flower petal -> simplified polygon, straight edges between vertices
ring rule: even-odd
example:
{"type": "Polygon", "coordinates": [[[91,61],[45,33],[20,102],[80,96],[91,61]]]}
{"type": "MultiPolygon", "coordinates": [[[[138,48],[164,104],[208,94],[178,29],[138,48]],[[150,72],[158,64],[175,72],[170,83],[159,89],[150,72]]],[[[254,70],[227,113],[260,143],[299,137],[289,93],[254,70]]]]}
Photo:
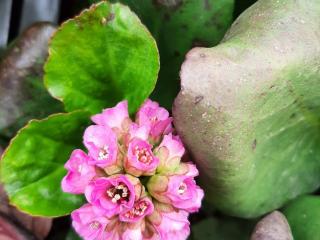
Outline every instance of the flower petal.
{"type": "Polygon", "coordinates": [[[121,129],[122,128],[122,124],[128,117],[129,119],[128,108],[128,104],[127,99],[123,101],[118,103],[115,107],[111,108],[104,109],[102,113],[101,114],[97,114],[91,117],[92,121],[98,125],[107,126],[111,128],[117,128],[121,129]]]}
{"type": "Polygon", "coordinates": [[[127,155],[124,162],[124,167],[127,173],[129,173],[137,177],[138,177],[142,175],[147,176],[153,175],[159,163],[159,158],[155,157],[152,151],[152,145],[145,141],[137,138],[133,138],[129,143],[127,155]]]}
{"type": "Polygon", "coordinates": [[[172,118],[169,117],[169,112],[165,109],[159,106],[158,102],[154,102],[149,99],[147,99],[143,105],[142,105],[137,114],[136,117],[137,122],[140,126],[145,125],[150,127],[150,134],[152,138],[156,139],[160,137],[160,135],[165,134],[172,132],[172,118]]]}
{"type": "Polygon", "coordinates": [[[88,184],[95,176],[96,175],[95,168],[94,166],[89,165],[90,157],[85,154],[82,150],[78,149],[77,149],[72,152],[72,153],[69,160],[66,162],[65,167],[68,171],[67,175],[63,178],[61,185],[64,192],[67,192],[75,194],[80,194],[84,193],[85,188],[88,184]]]}
{"type": "Polygon", "coordinates": [[[85,190],[85,195],[88,202],[97,207],[105,211],[106,216],[111,217],[132,208],[135,200],[135,188],[126,176],[118,174],[107,178],[103,177],[98,178],[91,182],[89,184],[85,190]]]}
{"type": "Polygon", "coordinates": [[[84,136],[84,144],[88,150],[91,159],[88,163],[101,167],[105,167],[110,166],[116,164],[118,151],[117,140],[116,134],[115,134],[110,127],[104,126],[93,125],[88,127],[85,131],[84,136]]]}
{"type": "Polygon", "coordinates": [[[89,204],[85,204],[80,208],[76,210],[71,213],[72,223],[73,226],[76,231],[83,239],[87,240],[91,240],[104,239],[104,230],[109,221],[109,219],[105,218],[102,213],[98,209],[93,206],[89,204]]]}

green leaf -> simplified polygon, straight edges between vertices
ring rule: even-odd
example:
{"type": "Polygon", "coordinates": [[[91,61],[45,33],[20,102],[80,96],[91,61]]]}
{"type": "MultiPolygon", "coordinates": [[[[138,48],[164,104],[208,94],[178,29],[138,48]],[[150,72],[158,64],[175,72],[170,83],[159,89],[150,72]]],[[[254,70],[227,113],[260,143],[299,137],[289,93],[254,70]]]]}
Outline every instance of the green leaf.
{"type": "Polygon", "coordinates": [[[103,108],[113,106],[118,102],[124,99],[129,100],[129,109],[131,113],[135,112],[152,91],[155,85],[159,68],[159,58],[156,44],[151,35],[133,12],[129,8],[119,4],[111,4],[107,2],[102,2],[84,11],[74,19],[65,22],[55,34],[50,44],[49,57],[45,67],[45,82],[50,93],[55,97],[63,101],[67,111],[82,109],[95,113],[99,112],[103,108]]]}
{"type": "Polygon", "coordinates": [[[226,217],[218,218],[210,217],[192,225],[191,228],[192,233],[190,239],[193,240],[214,239],[221,240],[235,240],[233,239],[241,240],[245,240],[249,239],[251,229],[252,231],[253,222],[243,220],[234,218],[226,217]]]}
{"type": "Polygon", "coordinates": [[[320,235],[320,196],[303,196],[293,201],[284,209],[284,213],[288,220],[295,240],[318,240],[320,235]]]}
{"type": "Polygon", "coordinates": [[[236,20],[221,44],[213,48],[197,48],[189,52],[181,70],[181,81],[182,89],[175,102],[173,114],[176,128],[196,161],[201,173],[201,182],[206,191],[206,196],[217,208],[225,213],[241,217],[256,217],[280,207],[290,200],[304,193],[312,192],[320,186],[320,71],[319,66],[320,2],[316,0],[307,1],[301,0],[260,0],[245,12],[236,20]]]}
{"type": "Polygon", "coordinates": [[[51,216],[59,216],[68,214],[83,203],[83,197],[78,195],[73,195],[62,192],[60,185],[62,179],[66,172],[63,166],[74,149],[81,147],[82,136],[84,129],[89,123],[89,117],[87,112],[79,111],[75,111],[77,112],[52,115],[46,119],[42,120],[33,120],[29,122],[27,126],[20,130],[16,136],[11,142],[4,154],[1,161],[1,178],[9,197],[10,203],[14,205],[19,209],[32,215],[51,216]]]}
{"type": "Polygon", "coordinates": [[[68,232],[66,238],[66,240],[81,240],[81,237],[79,236],[78,235],[74,230],[72,227],[68,232]]]}
{"type": "Polygon", "coordinates": [[[153,99],[158,101],[166,108],[171,109],[173,101],[179,90],[179,72],[182,63],[188,50],[195,46],[214,46],[220,41],[231,24],[234,4],[234,0],[175,0],[166,1],[154,0],[117,0],[128,5],[135,11],[156,39],[158,44],[161,58],[161,65],[158,82],[155,90],[152,95],[153,99]]]}

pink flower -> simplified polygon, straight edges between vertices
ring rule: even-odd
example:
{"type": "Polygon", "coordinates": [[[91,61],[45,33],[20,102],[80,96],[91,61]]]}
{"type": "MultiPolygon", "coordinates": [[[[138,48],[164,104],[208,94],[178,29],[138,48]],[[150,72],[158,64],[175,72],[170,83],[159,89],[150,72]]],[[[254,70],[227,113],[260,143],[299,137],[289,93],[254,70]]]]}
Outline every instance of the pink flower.
{"type": "Polygon", "coordinates": [[[133,139],[134,138],[138,138],[147,141],[148,139],[149,133],[151,128],[145,125],[139,126],[138,124],[134,123],[133,122],[130,126],[129,133],[129,140],[133,139]]]}
{"type": "Polygon", "coordinates": [[[143,236],[144,221],[133,223],[120,222],[118,218],[113,218],[109,223],[105,229],[106,233],[106,238],[104,239],[121,240],[144,240],[148,239],[143,236]]]}
{"type": "Polygon", "coordinates": [[[158,171],[161,172],[174,171],[179,165],[181,159],[185,152],[185,149],[179,137],[178,136],[174,136],[170,133],[169,135],[165,135],[160,145],[155,152],[156,152],[156,156],[159,157],[160,161],[159,168],[158,166],[158,171]]]}
{"type": "Polygon", "coordinates": [[[120,221],[125,222],[137,222],[141,220],[146,216],[151,214],[153,212],[154,208],[152,201],[147,197],[140,199],[134,203],[134,207],[126,212],[119,214],[119,217],[120,221]]]}
{"type": "Polygon", "coordinates": [[[153,213],[147,218],[150,220],[160,236],[160,240],[186,240],[190,233],[190,224],[188,220],[188,212],[181,210],[174,209],[172,206],[156,202],[154,203],[155,209],[153,213]]]}
{"type": "Polygon", "coordinates": [[[111,108],[104,109],[102,113],[98,114],[95,115],[91,117],[92,121],[98,125],[107,126],[110,128],[126,129],[126,125],[127,125],[126,121],[130,121],[129,115],[128,112],[128,103],[125,99],[124,101],[118,103],[115,107],[111,108]]]}
{"type": "Polygon", "coordinates": [[[105,230],[107,235],[108,236],[104,239],[121,240],[160,240],[162,239],[158,231],[148,219],[149,215],[139,221],[135,222],[122,222],[121,220],[114,217],[108,224],[105,230]]]}
{"type": "Polygon", "coordinates": [[[117,160],[117,138],[114,132],[110,128],[106,126],[101,126],[93,125],[88,127],[85,131],[84,136],[84,144],[88,150],[90,158],[89,163],[93,164],[103,168],[109,166],[116,164],[117,160]]]}
{"type": "Polygon", "coordinates": [[[97,207],[105,210],[105,215],[109,218],[117,214],[127,211],[133,207],[135,199],[135,188],[133,185],[125,175],[116,175],[108,178],[104,177],[98,178],[93,181],[89,184],[85,190],[85,195],[88,202],[97,207]]]}
{"type": "Polygon", "coordinates": [[[118,239],[125,240],[145,240],[145,239],[142,234],[142,230],[140,225],[129,224],[125,224],[127,225],[124,225],[124,231],[121,235],[121,238],[118,239]]]}
{"type": "Polygon", "coordinates": [[[95,207],[89,204],[85,204],[80,208],[76,210],[71,213],[72,220],[72,224],[74,228],[79,235],[86,240],[102,240],[106,239],[105,233],[105,229],[109,221],[106,217],[104,217],[102,212],[98,209],[95,207]]]}
{"type": "MultiPolygon", "coordinates": [[[[71,216],[73,221],[72,224],[74,228],[80,236],[86,240],[104,240],[108,239],[117,240],[137,240],[152,239],[144,237],[144,231],[146,231],[145,223],[142,218],[135,222],[134,221],[128,222],[130,221],[125,222],[121,220],[116,216],[111,218],[107,218],[102,211],[98,208],[94,206],[89,204],[85,204],[80,208],[72,212],[71,216]]],[[[149,215],[150,211],[148,207],[148,213],[144,215],[149,215]]],[[[155,239],[161,239],[159,238],[152,238],[155,239]]],[[[153,211],[153,204],[152,209],[153,211]]]]}
{"type": "Polygon", "coordinates": [[[159,104],[148,99],[145,102],[139,110],[136,119],[139,125],[146,125],[150,127],[150,133],[151,137],[155,139],[159,137],[163,134],[167,134],[171,132],[172,132],[172,119],[173,118],[169,117],[169,112],[165,109],[161,107],[159,107],[159,104]]]}
{"type": "Polygon", "coordinates": [[[88,164],[90,157],[85,154],[82,150],[78,149],[72,152],[70,159],[66,162],[65,167],[68,171],[67,175],[63,178],[61,186],[63,191],[75,194],[80,194],[84,193],[85,188],[90,181],[96,176],[95,167],[88,164]]]}
{"type": "Polygon", "coordinates": [[[165,175],[156,175],[152,176],[148,183],[148,189],[150,193],[153,197],[159,201],[164,203],[171,204],[175,207],[190,212],[190,213],[198,211],[201,206],[201,202],[204,196],[203,190],[198,186],[196,184],[194,177],[198,175],[198,172],[194,164],[187,163],[185,164],[181,164],[183,169],[188,169],[187,172],[181,172],[181,174],[171,175],[163,176],[165,175]]]}
{"type": "Polygon", "coordinates": [[[155,157],[152,151],[152,145],[145,141],[137,138],[134,138],[134,139],[130,141],[128,148],[127,156],[125,159],[124,163],[124,167],[127,173],[129,173],[137,177],[144,175],[149,176],[154,174],[157,167],[159,163],[159,158],[155,157]]]}

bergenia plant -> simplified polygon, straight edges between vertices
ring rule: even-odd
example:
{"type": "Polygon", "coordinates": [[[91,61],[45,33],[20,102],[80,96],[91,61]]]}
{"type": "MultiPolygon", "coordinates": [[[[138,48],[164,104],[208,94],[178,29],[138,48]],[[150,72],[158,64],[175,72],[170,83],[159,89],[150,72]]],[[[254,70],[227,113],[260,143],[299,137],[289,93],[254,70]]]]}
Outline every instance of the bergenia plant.
{"type": "MultiPolygon", "coordinates": [[[[44,67],[44,84],[50,94],[63,103],[63,113],[53,114],[42,120],[32,120],[16,134],[3,154],[1,160],[0,177],[11,204],[20,210],[32,215],[50,217],[71,216],[73,228],[85,240],[187,239],[190,231],[188,217],[200,208],[204,192],[195,182],[199,170],[199,182],[203,183],[208,203],[193,223],[191,239],[248,239],[252,226],[227,217],[216,218],[214,209],[224,214],[247,219],[255,219],[267,214],[256,226],[251,239],[275,239],[318,240],[320,235],[319,221],[320,151],[319,145],[320,107],[320,0],[259,0],[236,20],[218,45],[232,17],[235,0],[105,0],[93,5],[78,16],[63,23],[52,36],[49,46],[49,55],[44,67]],[[185,159],[185,145],[197,166],[185,159]],[[155,100],[168,109],[172,106],[173,121],[168,111],[147,98],[155,100]],[[214,48],[196,47],[186,54],[189,48],[202,45],[214,48]],[[181,90],[178,95],[177,81],[179,77],[181,90]],[[277,208],[287,216],[275,212],[268,214],[277,208]],[[299,196],[314,192],[316,196],[299,196]]],[[[14,46],[0,65],[0,95],[0,131],[15,122],[17,117],[36,109],[46,115],[56,111],[51,107],[44,107],[38,93],[31,97],[40,103],[28,109],[29,93],[21,94],[28,77],[32,83],[45,46],[33,40],[14,46]]],[[[244,4],[236,4],[235,15],[239,14],[238,7],[244,4]]],[[[11,130],[5,134],[5,145],[9,137],[11,130]]]]}
{"type": "Polygon", "coordinates": [[[199,172],[193,163],[180,160],[186,151],[173,126],[173,119],[169,116],[169,112],[157,103],[147,99],[155,88],[160,66],[159,54],[155,40],[137,16],[125,5],[103,1],[84,11],[78,16],[64,23],[54,34],[49,45],[49,55],[44,68],[44,84],[51,95],[63,103],[65,112],[53,114],[42,120],[32,120],[12,139],[1,160],[1,178],[11,203],[22,211],[32,215],[50,217],[65,216],[71,214],[72,224],[76,232],[84,239],[186,239],[190,232],[188,216],[199,210],[204,193],[194,181],[199,172]],[[134,121],[129,117],[136,114],[134,121]]]}
{"type": "Polygon", "coordinates": [[[175,133],[168,111],[151,100],[146,100],[137,113],[135,121],[130,120],[127,101],[122,101],[112,108],[105,109],[102,113],[94,115],[91,119],[95,124],[88,127],[85,131],[83,137],[83,142],[87,149],[87,153],[79,149],[74,150],[65,165],[68,172],[61,182],[63,191],[74,194],[84,194],[87,202],[82,206],[72,212],[72,224],[77,233],[86,240],[121,239],[150,239],[185,240],[190,233],[188,215],[199,210],[204,193],[202,189],[197,185],[194,178],[199,174],[196,166],[190,162],[182,162],[181,159],[185,151],[183,144],[180,139],[175,133]]]}

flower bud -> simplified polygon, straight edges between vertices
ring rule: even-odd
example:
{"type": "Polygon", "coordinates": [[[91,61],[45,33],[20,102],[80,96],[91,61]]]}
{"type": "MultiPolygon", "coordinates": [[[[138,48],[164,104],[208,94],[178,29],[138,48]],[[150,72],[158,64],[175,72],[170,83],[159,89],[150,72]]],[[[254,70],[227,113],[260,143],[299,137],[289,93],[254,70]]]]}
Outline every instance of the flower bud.
{"type": "Polygon", "coordinates": [[[148,190],[152,196],[160,202],[173,205],[175,207],[190,212],[190,213],[198,211],[201,206],[201,202],[203,198],[204,194],[203,190],[198,186],[196,184],[194,178],[198,173],[194,165],[189,163],[185,164],[181,164],[183,168],[188,167],[189,170],[183,174],[157,175],[152,176],[147,185],[148,190]]]}
{"type": "Polygon", "coordinates": [[[165,135],[160,145],[155,151],[155,155],[159,158],[160,162],[157,171],[161,173],[163,172],[165,173],[169,171],[170,172],[175,171],[176,169],[179,165],[181,158],[184,154],[185,150],[181,141],[179,137],[168,134],[170,135],[165,135]]]}
{"type": "Polygon", "coordinates": [[[188,218],[189,214],[185,211],[176,209],[171,206],[171,205],[159,203],[160,202],[154,202],[155,209],[153,213],[148,217],[147,217],[157,231],[160,236],[160,240],[183,240],[187,239],[188,235],[190,234],[190,230],[188,218]]]}

